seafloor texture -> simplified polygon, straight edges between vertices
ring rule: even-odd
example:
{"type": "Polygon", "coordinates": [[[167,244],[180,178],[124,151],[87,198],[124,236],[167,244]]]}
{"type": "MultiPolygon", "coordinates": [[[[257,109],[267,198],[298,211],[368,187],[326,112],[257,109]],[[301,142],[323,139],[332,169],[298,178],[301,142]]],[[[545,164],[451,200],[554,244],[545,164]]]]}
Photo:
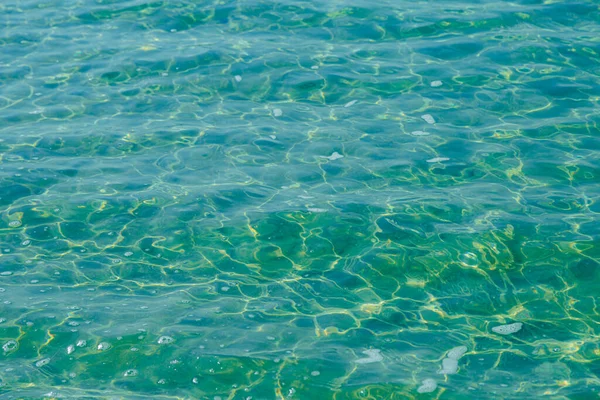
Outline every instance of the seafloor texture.
{"type": "Polygon", "coordinates": [[[0,236],[0,398],[171,399],[515,399],[519,398],[592,399],[600,393],[600,244],[600,107],[600,10],[596,0],[330,1],[129,1],[5,0],[0,3],[0,236]]]}

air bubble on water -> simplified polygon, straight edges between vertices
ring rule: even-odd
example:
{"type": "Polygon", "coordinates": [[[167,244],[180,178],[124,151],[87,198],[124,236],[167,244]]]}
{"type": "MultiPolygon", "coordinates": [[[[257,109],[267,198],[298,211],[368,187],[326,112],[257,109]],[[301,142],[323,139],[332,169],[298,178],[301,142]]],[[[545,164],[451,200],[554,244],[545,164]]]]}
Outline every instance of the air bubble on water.
{"type": "Polygon", "coordinates": [[[473,268],[478,266],[479,263],[477,255],[471,252],[467,252],[465,253],[460,255],[459,258],[459,262],[464,266],[473,268]]]}
{"type": "Polygon", "coordinates": [[[196,377],[195,376],[192,380],[193,383],[196,384],[198,383],[198,378],[196,377]]]}
{"type": "Polygon", "coordinates": [[[274,111],[272,112],[273,116],[278,117],[283,115],[283,111],[281,109],[277,108],[272,110],[274,111]]]}
{"type": "Polygon", "coordinates": [[[383,360],[383,356],[380,354],[382,350],[374,349],[370,349],[362,352],[362,354],[368,355],[366,356],[368,357],[355,360],[356,363],[361,364],[365,364],[379,362],[383,360]]]}
{"type": "Polygon", "coordinates": [[[1,319],[0,317],[0,323],[3,323],[7,321],[7,319],[2,317],[1,319]]]}
{"type": "Polygon", "coordinates": [[[1,273],[0,274],[2,276],[9,276],[13,274],[13,272],[11,271],[5,271],[1,273]]]}
{"type": "Polygon", "coordinates": [[[76,344],[76,346],[82,348],[80,347],[85,347],[87,343],[86,340],[79,340],[76,344]]]}
{"type": "Polygon", "coordinates": [[[128,370],[124,372],[123,376],[128,377],[133,377],[138,375],[138,371],[135,369],[128,369],[128,370]]]}
{"type": "Polygon", "coordinates": [[[312,371],[311,374],[311,376],[319,376],[320,374],[320,372],[315,370],[316,371],[312,371]]]}
{"type": "Polygon", "coordinates": [[[428,114],[425,114],[421,116],[422,119],[429,124],[435,124],[436,121],[435,120],[432,115],[428,114]]]}
{"type": "Polygon", "coordinates": [[[352,106],[357,103],[357,100],[353,100],[349,102],[344,105],[345,108],[347,108],[352,106]]]}
{"type": "Polygon", "coordinates": [[[22,242],[21,245],[26,246],[30,244],[31,242],[30,240],[26,240],[22,242]]]}
{"type": "Polygon", "coordinates": [[[495,327],[492,328],[492,331],[498,334],[504,335],[508,335],[520,331],[522,328],[523,324],[519,322],[516,323],[508,324],[495,327]]]}
{"type": "Polygon", "coordinates": [[[125,252],[124,255],[125,257],[129,257],[129,256],[133,255],[133,252],[129,251],[127,252],[125,252]]]}
{"type": "Polygon", "coordinates": [[[267,340],[274,341],[276,338],[272,336],[267,336],[267,338],[266,336],[267,340]]]}
{"type": "Polygon", "coordinates": [[[434,80],[436,81],[432,81],[430,84],[431,87],[438,87],[443,85],[443,82],[439,80],[434,80]]]}
{"type": "Polygon", "coordinates": [[[75,350],[75,346],[73,345],[69,345],[67,348],[67,354],[72,354],[75,350]]]}
{"type": "Polygon", "coordinates": [[[424,131],[414,131],[410,133],[414,136],[425,136],[429,135],[429,133],[424,131]]]}
{"type": "Polygon", "coordinates": [[[18,343],[14,340],[8,340],[2,347],[4,352],[6,353],[14,350],[18,348],[18,343]]]}
{"type": "Polygon", "coordinates": [[[102,342],[98,344],[97,349],[100,351],[104,351],[108,350],[112,347],[110,343],[106,342],[102,342]]]}
{"type": "Polygon", "coordinates": [[[76,373],[72,372],[70,374],[69,372],[69,377],[71,378],[75,378],[77,376],[76,373]]]}
{"type": "Polygon", "coordinates": [[[240,82],[242,81],[242,77],[239,75],[235,75],[234,79],[235,79],[236,82],[240,82]]]}
{"type": "Polygon", "coordinates": [[[13,220],[8,223],[9,227],[18,227],[22,225],[22,222],[18,220],[13,220]]]}
{"type": "Polygon", "coordinates": [[[161,336],[158,340],[158,344],[169,344],[173,342],[174,340],[172,337],[168,336],[161,336]]]}
{"type": "Polygon", "coordinates": [[[166,382],[166,380],[165,379],[161,379],[156,383],[161,384],[165,384],[166,382]]]}
{"type": "Polygon", "coordinates": [[[35,363],[35,366],[39,368],[44,366],[48,364],[50,362],[50,358],[45,358],[41,360],[40,360],[35,363]]]}
{"type": "Polygon", "coordinates": [[[432,392],[437,389],[437,384],[435,380],[430,378],[422,380],[422,384],[417,390],[418,393],[428,393],[432,392]]]}
{"type": "Polygon", "coordinates": [[[225,292],[229,290],[231,288],[228,286],[223,286],[222,288],[221,286],[221,291],[224,291],[225,292]]]}

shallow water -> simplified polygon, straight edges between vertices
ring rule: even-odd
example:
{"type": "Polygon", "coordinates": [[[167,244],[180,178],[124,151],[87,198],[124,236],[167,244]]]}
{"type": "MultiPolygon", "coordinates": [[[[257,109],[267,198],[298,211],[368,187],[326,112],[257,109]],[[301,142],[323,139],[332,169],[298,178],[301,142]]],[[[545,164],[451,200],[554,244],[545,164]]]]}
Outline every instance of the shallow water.
{"type": "Polygon", "coordinates": [[[597,304],[600,273],[600,132],[600,14],[598,1],[455,1],[217,1],[6,1],[0,2],[0,228],[0,398],[259,399],[553,398],[591,399],[600,391],[600,317],[597,304]],[[522,322],[517,332],[498,335],[492,328],[522,322]],[[445,358],[453,373],[441,373],[445,358]]]}

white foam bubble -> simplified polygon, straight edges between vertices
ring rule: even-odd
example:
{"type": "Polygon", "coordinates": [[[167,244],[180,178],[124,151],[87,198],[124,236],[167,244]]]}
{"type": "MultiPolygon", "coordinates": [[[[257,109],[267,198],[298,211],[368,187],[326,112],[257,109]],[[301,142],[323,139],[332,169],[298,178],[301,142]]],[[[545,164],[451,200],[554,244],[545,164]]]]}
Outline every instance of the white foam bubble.
{"type": "Polygon", "coordinates": [[[453,358],[446,358],[442,360],[442,366],[441,370],[438,371],[439,374],[455,374],[458,370],[458,360],[453,358]]]}
{"type": "Polygon", "coordinates": [[[443,82],[439,80],[434,80],[436,81],[432,81],[430,84],[431,87],[438,87],[443,85],[443,82]]]}
{"type": "Polygon", "coordinates": [[[272,110],[274,111],[272,112],[273,116],[278,117],[282,116],[283,115],[283,111],[281,109],[277,108],[272,110]]]}
{"type": "Polygon", "coordinates": [[[76,344],[77,347],[85,347],[87,344],[86,340],[79,340],[76,344]]]}
{"type": "Polygon", "coordinates": [[[112,347],[110,343],[106,342],[102,342],[98,344],[97,349],[99,351],[104,351],[108,350],[112,347]]]}
{"type": "Polygon", "coordinates": [[[44,366],[48,364],[50,362],[50,358],[45,358],[41,360],[40,360],[35,363],[35,366],[39,368],[44,366]]]}
{"type": "Polygon", "coordinates": [[[9,340],[2,346],[4,353],[12,351],[18,348],[18,343],[14,340],[9,340]]]}
{"type": "Polygon", "coordinates": [[[349,102],[344,105],[345,108],[351,107],[353,105],[357,103],[357,100],[353,100],[349,102]]]}
{"type": "Polygon", "coordinates": [[[240,82],[242,81],[242,77],[240,75],[236,75],[234,78],[236,82],[240,82]]]}
{"type": "Polygon", "coordinates": [[[508,335],[520,331],[522,328],[523,324],[519,322],[516,323],[508,324],[495,327],[492,328],[492,331],[498,334],[504,335],[508,335]]]}
{"type": "Polygon", "coordinates": [[[356,360],[355,362],[359,364],[365,364],[379,362],[383,360],[383,356],[380,354],[382,350],[374,349],[369,349],[371,350],[366,350],[361,353],[367,355],[367,357],[356,360]]]}
{"type": "Polygon", "coordinates": [[[133,377],[138,375],[138,371],[135,369],[130,369],[126,371],[125,371],[123,375],[123,376],[128,377],[133,377]]]}
{"type": "Polygon", "coordinates": [[[67,348],[67,354],[72,354],[75,350],[75,346],[73,345],[69,345],[67,348]]]}
{"type": "Polygon", "coordinates": [[[458,346],[453,348],[447,353],[446,358],[455,359],[457,360],[463,356],[467,351],[467,347],[465,346],[458,346]]]}
{"type": "Polygon", "coordinates": [[[158,344],[169,344],[175,341],[174,340],[172,337],[168,336],[161,336],[158,340],[158,344]]]}
{"type": "Polygon", "coordinates": [[[432,163],[437,163],[450,160],[448,159],[450,158],[442,157],[437,157],[430,159],[425,162],[432,163]]]}
{"type": "Polygon", "coordinates": [[[416,136],[425,136],[429,135],[429,133],[424,131],[415,131],[411,132],[411,135],[416,136]]]}
{"type": "Polygon", "coordinates": [[[11,227],[18,227],[22,225],[22,222],[18,220],[12,220],[14,221],[10,221],[8,225],[11,227]]]}
{"type": "Polygon", "coordinates": [[[430,378],[422,380],[422,384],[417,390],[418,393],[429,393],[435,391],[437,388],[437,384],[435,380],[430,378]]]}
{"type": "Polygon", "coordinates": [[[333,152],[330,156],[324,157],[332,161],[345,157],[337,152],[333,152]]]}
{"type": "Polygon", "coordinates": [[[436,121],[435,120],[432,115],[428,114],[426,114],[421,116],[422,119],[429,124],[435,124],[436,121]]]}

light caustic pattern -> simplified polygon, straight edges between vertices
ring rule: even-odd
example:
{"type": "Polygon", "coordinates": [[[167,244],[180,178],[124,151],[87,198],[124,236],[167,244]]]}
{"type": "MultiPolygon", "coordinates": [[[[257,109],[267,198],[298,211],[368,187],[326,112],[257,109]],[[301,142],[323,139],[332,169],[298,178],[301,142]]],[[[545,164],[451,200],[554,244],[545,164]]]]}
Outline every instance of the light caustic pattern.
{"type": "Polygon", "coordinates": [[[0,394],[2,398],[306,399],[513,398],[591,399],[600,391],[600,360],[598,298],[600,221],[599,58],[600,15],[596,1],[363,1],[222,1],[218,2],[10,0],[0,3],[0,394]]]}

